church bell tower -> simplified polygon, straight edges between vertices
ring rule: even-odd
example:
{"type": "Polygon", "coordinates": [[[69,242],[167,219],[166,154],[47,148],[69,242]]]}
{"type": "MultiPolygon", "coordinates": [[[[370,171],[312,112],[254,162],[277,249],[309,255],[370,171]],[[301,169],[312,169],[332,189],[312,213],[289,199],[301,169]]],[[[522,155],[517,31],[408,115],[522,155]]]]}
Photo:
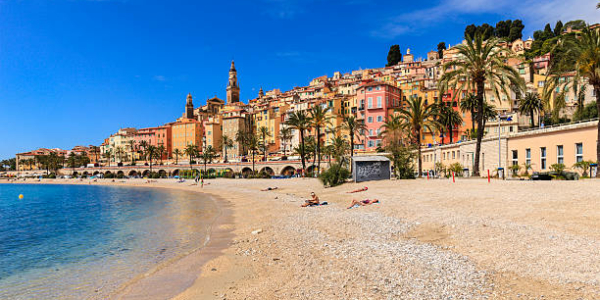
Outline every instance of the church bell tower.
{"type": "Polygon", "coordinates": [[[190,92],[187,96],[185,111],[185,114],[186,118],[191,119],[195,118],[194,117],[194,112],[193,114],[194,109],[192,97],[191,93],[190,92]]]}
{"type": "Polygon", "coordinates": [[[231,62],[231,67],[229,71],[229,79],[226,91],[227,91],[227,104],[231,104],[234,103],[239,102],[240,93],[240,89],[238,85],[237,78],[237,72],[235,68],[234,61],[231,62]]]}

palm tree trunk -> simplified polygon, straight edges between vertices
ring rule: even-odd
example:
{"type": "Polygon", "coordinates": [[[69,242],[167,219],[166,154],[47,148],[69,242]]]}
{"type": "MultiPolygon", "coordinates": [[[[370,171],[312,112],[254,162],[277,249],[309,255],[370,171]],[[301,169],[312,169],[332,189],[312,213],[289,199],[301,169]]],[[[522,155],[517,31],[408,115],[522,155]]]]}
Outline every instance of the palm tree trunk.
{"type": "Polygon", "coordinates": [[[484,128],[483,127],[483,117],[484,115],[483,111],[484,97],[484,80],[480,80],[476,82],[477,92],[476,98],[477,102],[477,136],[475,158],[473,169],[474,168],[473,172],[474,176],[480,176],[480,172],[479,167],[480,159],[481,143],[482,141],[484,128]]]}
{"type": "Polygon", "coordinates": [[[317,136],[317,140],[316,138],[317,144],[316,150],[318,158],[317,170],[317,174],[321,173],[320,172],[321,155],[320,146],[320,128],[318,125],[316,129],[317,136]]]}
{"type": "Polygon", "coordinates": [[[449,126],[448,129],[450,140],[450,144],[454,143],[453,142],[453,130],[452,126],[449,126]]]}
{"type": "Polygon", "coordinates": [[[533,108],[530,112],[531,122],[531,127],[533,128],[535,126],[534,123],[534,112],[533,108]]]}
{"type": "Polygon", "coordinates": [[[353,130],[350,130],[350,144],[351,142],[350,149],[351,155],[350,168],[350,172],[352,175],[352,162],[354,150],[354,134],[353,130]]]}
{"type": "Polygon", "coordinates": [[[301,141],[300,149],[301,154],[302,170],[303,176],[306,169],[305,156],[305,151],[304,138],[304,134],[303,130],[300,130],[300,137],[301,141]]]}
{"type": "MultiPolygon", "coordinates": [[[[596,103],[598,111],[600,111],[600,85],[596,84],[595,83],[594,87],[596,99],[596,103]]],[[[600,162],[600,119],[597,126],[598,130],[597,137],[597,162],[600,162]]],[[[600,172],[596,172],[596,177],[600,179],[600,172]]]]}
{"type": "Polygon", "coordinates": [[[252,170],[253,174],[252,174],[254,177],[255,173],[255,152],[256,151],[252,150],[252,170]]]}
{"type": "Polygon", "coordinates": [[[475,114],[474,109],[471,109],[471,115],[472,129],[472,133],[475,132],[475,114]]]}
{"type": "MultiPolygon", "coordinates": [[[[420,137],[421,131],[421,129],[420,128],[416,128],[417,135],[416,136],[416,143],[418,150],[418,176],[416,177],[420,178],[422,173],[422,164],[421,147],[420,143],[421,135],[420,137]]],[[[397,165],[396,168],[398,167],[397,165]]]]}

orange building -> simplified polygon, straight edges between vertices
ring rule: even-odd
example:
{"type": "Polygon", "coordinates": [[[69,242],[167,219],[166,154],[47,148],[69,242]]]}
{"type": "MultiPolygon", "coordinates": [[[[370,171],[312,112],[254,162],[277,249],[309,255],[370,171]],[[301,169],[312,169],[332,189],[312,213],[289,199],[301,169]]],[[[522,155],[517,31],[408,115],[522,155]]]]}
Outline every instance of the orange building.
{"type": "Polygon", "coordinates": [[[182,153],[188,145],[196,145],[200,151],[203,145],[202,146],[203,128],[202,123],[196,120],[192,119],[182,119],[177,122],[172,124],[172,130],[171,128],[172,136],[171,140],[172,144],[171,148],[173,152],[178,148],[182,153]]]}

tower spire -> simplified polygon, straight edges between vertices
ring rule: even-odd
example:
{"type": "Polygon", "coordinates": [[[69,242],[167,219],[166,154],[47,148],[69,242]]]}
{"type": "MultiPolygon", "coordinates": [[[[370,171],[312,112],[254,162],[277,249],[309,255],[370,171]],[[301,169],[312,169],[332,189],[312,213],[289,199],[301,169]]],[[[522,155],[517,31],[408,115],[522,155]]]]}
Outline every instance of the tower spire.
{"type": "Polygon", "coordinates": [[[239,98],[240,90],[237,79],[237,71],[236,71],[234,62],[232,59],[231,66],[229,72],[229,79],[226,91],[227,91],[227,103],[229,104],[239,102],[239,98]]]}

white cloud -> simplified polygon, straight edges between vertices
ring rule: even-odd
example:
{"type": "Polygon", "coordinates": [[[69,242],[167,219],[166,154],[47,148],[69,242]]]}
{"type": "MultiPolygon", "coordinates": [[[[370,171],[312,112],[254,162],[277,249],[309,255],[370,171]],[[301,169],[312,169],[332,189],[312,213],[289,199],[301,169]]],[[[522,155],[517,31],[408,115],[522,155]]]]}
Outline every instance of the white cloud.
{"type": "Polygon", "coordinates": [[[590,23],[597,23],[600,18],[600,12],[596,10],[597,0],[496,0],[492,1],[486,0],[442,0],[438,5],[398,15],[389,19],[380,29],[372,32],[372,36],[393,38],[409,32],[413,32],[450,21],[460,21],[460,17],[465,15],[488,14],[495,14],[507,18],[521,18],[526,26],[525,32],[531,32],[536,29],[541,29],[547,23],[553,24],[558,20],[567,21],[577,19],[582,19],[590,23]]]}

